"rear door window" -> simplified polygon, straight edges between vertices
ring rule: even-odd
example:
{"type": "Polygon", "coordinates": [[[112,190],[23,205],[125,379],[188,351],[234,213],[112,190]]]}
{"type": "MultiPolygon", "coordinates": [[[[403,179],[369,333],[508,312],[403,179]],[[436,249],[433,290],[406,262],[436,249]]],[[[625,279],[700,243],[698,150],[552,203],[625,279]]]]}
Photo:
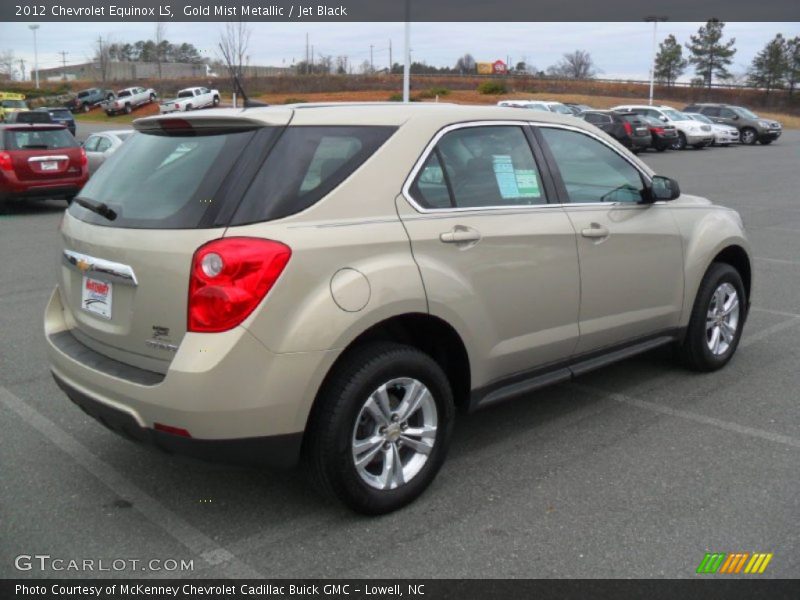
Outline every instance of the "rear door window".
{"type": "Polygon", "coordinates": [[[447,208],[444,199],[444,190],[450,194],[450,206],[458,208],[480,208],[542,204],[547,202],[541,177],[529,144],[522,128],[517,126],[480,126],[457,129],[446,134],[441,138],[409,190],[416,202],[426,208],[447,208]]]}
{"type": "Polygon", "coordinates": [[[379,126],[297,126],[286,128],[259,171],[232,220],[232,226],[281,218],[299,212],[313,205],[328,194],[348,177],[389,138],[396,128],[379,126]]]}

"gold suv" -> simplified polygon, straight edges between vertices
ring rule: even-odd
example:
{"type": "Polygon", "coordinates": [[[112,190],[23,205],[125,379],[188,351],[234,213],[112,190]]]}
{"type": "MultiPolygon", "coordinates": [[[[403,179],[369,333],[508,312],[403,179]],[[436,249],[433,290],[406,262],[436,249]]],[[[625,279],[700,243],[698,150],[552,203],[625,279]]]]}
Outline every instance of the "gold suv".
{"type": "Polygon", "coordinates": [[[289,465],[301,460],[319,486],[363,513],[385,513],[409,503],[429,485],[445,459],[456,409],[476,410],[667,343],[677,347],[690,368],[708,371],[724,366],[736,350],[748,310],[751,284],[749,249],[738,213],[679,191],[676,181],[657,175],[619,144],[589,124],[570,117],[508,108],[443,105],[349,104],[214,110],[136,120],[136,132],[96,173],[69,208],[61,226],[63,242],[59,280],[44,316],[50,364],[56,382],[77,405],[118,433],[172,451],[208,458],[289,465]]]}

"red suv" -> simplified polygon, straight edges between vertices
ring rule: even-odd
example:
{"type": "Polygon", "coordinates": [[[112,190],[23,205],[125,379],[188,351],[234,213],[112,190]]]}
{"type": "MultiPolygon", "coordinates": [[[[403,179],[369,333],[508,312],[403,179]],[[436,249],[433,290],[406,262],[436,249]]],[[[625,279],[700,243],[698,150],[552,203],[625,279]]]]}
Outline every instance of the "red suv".
{"type": "Polygon", "coordinates": [[[86,154],[75,139],[63,125],[47,124],[0,124],[0,202],[10,199],[27,199],[64,198],[69,202],[81,189],[89,177],[86,154]]]}

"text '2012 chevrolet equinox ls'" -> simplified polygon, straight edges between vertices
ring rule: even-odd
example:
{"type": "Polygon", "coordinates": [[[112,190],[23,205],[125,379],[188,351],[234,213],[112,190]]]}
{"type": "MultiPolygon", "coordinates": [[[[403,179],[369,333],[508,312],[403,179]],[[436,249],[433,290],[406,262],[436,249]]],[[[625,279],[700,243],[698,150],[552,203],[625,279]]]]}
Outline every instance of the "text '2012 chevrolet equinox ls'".
{"type": "Polygon", "coordinates": [[[385,513],[411,502],[431,483],[446,457],[456,406],[471,411],[664,344],[675,344],[691,368],[708,371],[724,366],[736,350],[748,310],[751,280],[749,249],[738,213],[679,191],[676,181],[658,175],[599,129],[571,117],[494,107],[365,104],[225,109],[136,120],[134,134],[84,188],[63,219],[59,281],[44,315],[49,358],[55,380],[75,403],[115,431],[170,451],[243,462],[293,464],[300,459],[320,487],[363,513],[385,513]]]}

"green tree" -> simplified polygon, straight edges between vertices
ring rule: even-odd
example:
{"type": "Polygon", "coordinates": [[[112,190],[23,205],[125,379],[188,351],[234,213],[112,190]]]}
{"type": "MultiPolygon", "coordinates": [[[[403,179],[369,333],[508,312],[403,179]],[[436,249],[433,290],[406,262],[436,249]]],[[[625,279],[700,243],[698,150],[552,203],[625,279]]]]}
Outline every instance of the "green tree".
{"type": "Polygon", "coordinates": [[[733,62],[732,58],[736,51],[735,46],[735,37],[726,42],[722,42],[724,23],[716,19],[711,19],[703,26],[699,28],[697,35],[690,36],[691,43],[685,45],[691,54],[688,61],[694,65],[696,74],[703,79],[705,86],[710,88],[714,77],[721,79],[728,79],[731,75],[727,68],[733,62]]]}
{"type": "Polygon", "coordinates": [[[786,41],[780,32],[755,56],[748,72],[748,82],[755,87],[764,88],[768,96],[773,89],[781,87],[784,83],[788,68],[786,41]]]}
{"type": "Polygon", "coordinates": [[[654,71],[655,79],[666,84],[668,86],[672,86],[675,82],[684,72],[689,62],[683,56],[682,47],[676,40],[675,36],[671,34],[659,45],[659,50],[655,60],[654,71]]]}
{"type": "Polygon", "coordinates": [[[787,86],[791,97],[795,88],[800,82],[800,36],[787,40],[785,48],[787,68],[786,75],[787,86]]]}

